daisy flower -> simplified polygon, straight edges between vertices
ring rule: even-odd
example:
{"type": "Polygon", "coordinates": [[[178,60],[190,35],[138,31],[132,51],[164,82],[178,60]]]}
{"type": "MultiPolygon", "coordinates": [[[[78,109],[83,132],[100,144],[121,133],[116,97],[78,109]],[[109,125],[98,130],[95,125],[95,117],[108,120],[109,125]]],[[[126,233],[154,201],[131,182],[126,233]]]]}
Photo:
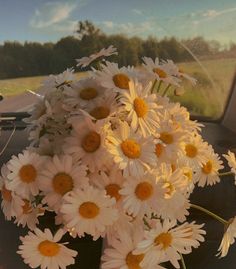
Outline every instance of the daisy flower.
{"type": "Polygon", "coordinates": [[[167,154],[166,149],[165,151],[166,146],[163,142],[158,139],[155,140],[155,144],[154,147],[155,145],[154,151],[155,153],[158,166],[161,165],[162,162],[167,162],[167,164],[170,160],[170,156],[168,155],[167,154]]]}
{"type": "Polygon", "coordinates": [[[163,65],[166,65],[171,74],[175,76],[180,79],[183,78],[191,82],[192,85],[196,85],[197,81],[196,79],[184,72],[184,71],[181,67],[180,69],[177,65],[176,66],[172,60],[166,60],[168,61],[163,61],[163,65]]]}
{"type": "Polygon", "coordinates": [[[113,156],[114,162],[118,164],[119,168],[123,170],[125,177],[130,176],[139,177],[143,175],[146,169],[150,169],[150,165],[154,164],[155,160],[155,154],[153,148],[153,137],[144,138],[139,134],[132,131],[126,122],[120,122],[120,125],[117,130],[107,136],[107,146],[108,150],[113,156]]]}
{"type": "Polygon", "coordinates": [[[186,218],[185,216],[189,214],[188,210],[190,207],[189,202],[186,195],[187,191],[188,184],[188,180],[181,169],[176,169],[173,173],[171,166],[163,163],[158,171],[157,169],[156,171],[159,182],[163,184],[164,193],[164,197],[160,199],[157,213],[164,219],[176,219],[183,222],[186,218]]]}
{"type": "Polygon", "coordinates": [[[76,59],[77,63],[77,66],[85,67],[89,65],[94,61],[99,58],[103,57],[107,57],[115,54],[117,55],[118,53],[116,48],[111,45],[107,48],[104,48],[102,49],[98,52],[89,56],[90,57],[83,57],[79,59],[76,59]]]}
{"type": "Polygon", "coordinates": [[[169,66],[168,66],[161,63],[157,57],[154,62],[152,59],[147,57],[143,57],[144,64],[143,65],[147,71],[150,77],[150,79],[160,81],[166,82],[164,83],[176,86],[179,86],[179,84],[178,84],[180,80],[171,74],[169,66]]]}
{"type": "Polygon", "coordinates": [[[183,150],[180,154],[180,157],[185,164],[194,168],[201,166],[208,161],[206,157],[207,153],[208,149],[209,151],[208,145],[207,143],[203,141],[202,137],[198,134],[194,133],[196,134],[190,135],[189,133],[189,135],[182,144],[183,150]]]}
{"type": "Polygon", "coordinates": [[[228,154],[223,154],[224,158],[227,160],[228,164],[228,166],[231,168],[231,172],[235,174],[235,185],[236,183],[236,161],[235,154],[233,152],[229,151],[228,150],[228,154]]]}
{"type": "Polygon", "coordinates": [[[129,83],[129,92],[122,92],[119,100],[124,106],[124,110],[128,112],[127,120],[131,123],[131,127],[135,132],[138,128],[141,131],[144,137],[148,135],[152,134],[159,125],[159,119],[158,114],[156,110],[159,107],[156,103],[156,94],[150,94],[150,84],[143,88],[141,84],[136,81],[135,82],[131,80],[129,83]]]}
{"type": "Polygon", "coordinates": [[[22,243],[19,247],[17,253],[21,255],[25,263],[29,265],[32,268],[36,268],[40,266],[41,269],[51,268],[56,269],[66,269],[70,265],[75,263],[75,259],[73,258],[77,256],[77,251],[67,248],[64,244],[58,243],[61,239],[64,233],[61,229],[57,231],[57,233],[53,236],[50,230],[46,229],[42,231],[36,228],[34,232],[30,232],[24,237],[19,237],[22,243]]]}
{"type": "Polygon", "coordinates": [[[172,265],[176,268],[180,268],[179,264],[178,262],[181,258],[180,254],[184,254],[189,253],[191,246],[199,244],[192,237],[191,239],[192,232],[188,227],[186,230],[185,224],[176,227],[176,221],[170,221],[167,219],[165,219],[162,224],[158,219],[156,222],[156,226],[149,231],[145,231],[145,239],[139,243],[138,242],[137,249],[133,252],[136,254],[141,253],[145,253],[146,259],[149,260],[155,261],[157,262],[161,260],[165,260],[170,261],[172,265]],[[187,237],[190,236],[190,238],[187,237]]]}
{"type": "Polygon", "coordinates": [[[102,257],[102,262],[101,269],[115,269],[119,268],[128,269],[134,268],[145,269],[164,269],[164,268],[154,263],[150,259],[149,261],[145,259],[145,253],[133,254],[133,252],[137,245],[143,238],[143,230],[142,226],[132,225],[132,228],[126,230],[122,232],[118,233],[119,240],[116,240],[112,243],[110,248],[106,248],[102,257]]]}
{"type": "Polygon", "coordinates": [[[223,163],[220,159],[218,154],[216,154],[211,146],[208,146],[209,150],[208,150],[206,155],[207,161],[204,163],[203,163],[202,167],[198,167],[195,172],[196,172],[194,176],[194,181],[198,183],[198,186],[203,187],[206,185],[211,185],[211,186],[217,183],[218,182],[220,182],[220,178],[218,174],[218,171],[224,168],[223,163]]]}
{"type": "Polygon", "coordinates": [[[113,206],[118,209],[118,219],[114,222],[112,226],[108,226],[106,229],[106,239],[109,245],[117,236],[118,231],[123,231],[127,229],[131,221],[133,219],[124,212],[122,201],[123,203],[123,195],[120,194],[120,191],[122,188],[125,180],[120,169],[118,169],[116,165],[113,163],[111,164],[110,164],[109,168],[104,169],[104,171],[100,171],[100,173],[96,173],[90,176],[89,177],[92,184],[97,187],[101,190],[105,190],[107,195],[116,200],[116,204],[113,206]]]}
{"type": "Polygon", "coordinates": [[[22,200],[21,198],[12,191],[7,189],[6,185],[8,181],[8,179],[7,177],[9,173],[9,170],[8,170],[6,165],[4,164],[1,169],[0,183],[0,187],[2,199],[1,206],[3,212],[6,219],[7,220],[11,220],[11,218],[16,216],[17,215],[18,215],[21,210],[21,206],[23,205],[22,200]]]}
{"type": "Polygon", "coordinates": [[[200,132],[201,131],[201,127],[203,127],[203,124],[199,123],[196,121],[190,120],[190,115],[186,108],[182,106],[178,103],[170,103],[168,109],[166,109],[167,114],[168,113],[171,120],[176,128],[181,128],[182,131],[187,134],[187,133],[191,132],[192,133],[200,132]]]}
{"type": "Polygon", "coordinates": [[[181,229],[183,233],[183,240],[186,240],[188,243],[188,247],[186,247],[186,251],[189,253],[193,252],[192,251],[192,248],[197,248],[200,246],[200,242],[204,242],[205,240],[204,235],[206,235],[206,231],[201,228],[205,225],[203,224],[196,224],[195,221],[194,221],[190,223],[186,222],[184,223],[180,226],[175,229],[177,230],[181,229]]]}
{"type": "Polygon", "coordinates": [[[161,184],[157,182],[157,179],[155,175],[145,171],[145,174],[137,179],[138,178],[129,177],[125,183],[124,183],[123,187],[119,192],[124,196],[123,203],[123,207],[126,212],[134,217],[138,216],[150,215],[154,211],[158,211],[160,197],[164,197],[164,191],[161,184]]]}
{"type": "Polygon", "coordinates": [[[97,121],[95,124],[90,117],[85,117],[83,118],[79,117],[75,117],[72,121],[73,129],[70,136],[66,138],[63,147],[65,153],[71,155],[76,161],[80,160],[85,165],[87,165],[90,172],[94,172],[96,169],[100,169],[106,162],[108,160],[109,156],[105,147],[105,138],[104,121],[97,121]]]}
{"type": "Polygon", "coordinates": [[[226,256],[228,252],[231,245],[235,242],[236,234],[236,217],[234,217],[228,222],[228,226],[223,236],[221,243],[219,247],[217,256],[220,256],[221,258],[226,256]]]}
{"type": "Polygon", "coordinates": [[[164,184],[163,188],[165,188],[165,198],[167,199],[171,198],[174,193],[177,192],[181,192],[185,191],[185,190],[188,185],[188,180],[181,169],[177,168],[173,169],[173,166],[163,163],[160,167],[160,168],[156,170],[155,169],[158,180],[164,184]]]}
{"type": "Polygon", "coordinates": [[[52,208],[56,211],[58,211],[63,196],[67,193],[71,191],[75,188],[82,186],[88,182],[88,178],[86,177],[87,173],[87,167],[78,163],[73,163],[72,157],[68,155],[62,155],[60,156],[54,155],[53,158],[46,163],[43,170],[40,172],[39,179],[39,187],[45,196],[43,199],[43,203],[46,203],[52,208]]]}
{"type": "Polygon", "coordinates": [[[186,189],[186,192],[187,196],[191,194],[193,191],[195,187],[194,180],[193,180],[195,172],[191,167],[187,166],[180,166],[179,168],[184,172],[182,173],[186,176],[188,184],[188,185],[186,189]]]}
{"type": "Polygon", "coordinates": [[[57,75],[51,75],[46,79],[44,81],[42,87],[43,88],[47,90],[57,89],[68,89],[70,86],[75,80],[74,69],[72,68],[68,69],[67,69],[63,72],[57,75]]]}
{"type": "Polygon", "coordinates": [[[18,154],[18,157],[14,156],[11,159],[8,163],[7,166],[10,172],[8,175],[9,181],[7,185],[8,189],[14,191],[18,195],[25,199],[29,199],[31,195],[35,196],[39,193],[39,189],[38,182],[39,173],[44,165],[45,158],[35,153],[28,150],[24,150],[23,153],[18,154]]]}
{"type": "Polygon", "coordinates": [[[90,179],[93,184],[97,187],[102,190],[105,190],[107,195],[108,195],[112,198],[115,198],[116,202],[116,203],[120,203],[122,199],[122,194],[121,196],[120,191],[122,187],[125,180],[122,174],[122,171],[119,169],[114,165],[113,166],[109,172],[105,171],[106,172],[102,171],[91,176],[90,179]]]}
{"type": "Polygon", "coordinates": [[[37,205],[37,206],[32,203],[28,200],[24,199],[22,200],[21,201],[21,208],[20,212],[16,215],[16,218],[14,222],[17,226],[22,225],[23,229],[26,225],[30,230],[34,230],[39,223],[38,216],[42,215],[44,214],[44,210],[41,204],[37,205]],[[23,201],[23,205],[22,203],[23,201]]]}
{"type": "Polygon", "coordinates": [[[95,100],[93,104],[89,107],[84,109],[94,120],[105,120],[106,122],[113,117],[113,118],[118,116],[118,115],[121,105],[117,103],[116,98],[116,93],[114,92],[109,93],[111,94],[104,94],[102,98],[95,100]]]}
{"type": "Polygon", "coordinates": [[[82,79],[72,85],[74,86],[70,88],[65,91],[65,97],[66,95],[65,103],[72,107],[78,108],[82,107],[80,108],[90,107],[90,105],[94,103],[93,102],[101,97],[105,94],[105,88],[103,88],[97,80],[90,77],[89,77],[82,79]]]}
{"type": "Polygon", "coordinates": [[[123,67],[121,68],[118,67],[118,64],[114,63],[106,62],[106,64],[102,66],[102,71],[97,71],[91,74],[99,81],[102,86],[108,89],[112,89],[116,92],[121,92],[129,89],[129,83],[134,77],[134,73],[132,69],[123,67]]]}
{"type": "Polygon", "coordinates": [[[166,161],[170,160],[177,157],[178,154],[181,150],[181,142],[183,141],[184,137],[184,133],[182,129],[180,128],[176,128],[175,124],[173,122],[166,113],[165,113],[163,117],[162,116],[159,123],[159,127],[156,129],[156,133],[157,131],[159,138],[158,136],[157,142],[159,139],[159,144],[163,145],[164,146],[159,146],[160,151],[161,149],[165,151],[166,161]]]}
{"type": "Polygon", "coordinates": [[[92,235],[94,240],[95,240],[104,234],[106,227],[111,225],[117,220],[118,216],[118,211],[114,207],[115,203],[115,199],[107,196],[105,190],[99,190],[91,186],[87,186],[83,189],[76,189],[63,197],[63,203],[60,211],[63,215],[65,222],[66,227],[70,229],[74,228],[79,237],[83,237],[85,233],[92,235]]]}

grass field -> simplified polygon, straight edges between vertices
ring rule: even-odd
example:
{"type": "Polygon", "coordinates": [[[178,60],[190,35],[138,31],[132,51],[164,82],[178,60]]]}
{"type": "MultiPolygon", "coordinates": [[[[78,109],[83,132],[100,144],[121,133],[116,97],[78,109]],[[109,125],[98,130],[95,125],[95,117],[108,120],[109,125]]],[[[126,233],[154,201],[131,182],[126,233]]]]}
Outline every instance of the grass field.
{"type": "Polygon", "coordinates": [[[190,83],[185,83],[183,84],[185,91],[184,95],[180,97],[172,97],[172,100],[179,101],[190,110],[192,114],[199,115],[207,116],[215,118],[219,118],[223,111],[225,106],[230,89],[232,84],[233,78],[236,72],[236,59],[221,59],[217,60],[210,60],[202,62],[204,69],[207,69],[208,74],[205,73],[200,66],[196,63],[185,63],[180,65],[186,72],[190,74],[197,79],[197,85],[193,87],[190,83]]]}
{"type": "MultiPolygon", "coordinates": [[[[173,96],[173,93],[170,89],[169,94],[174,101],[180,101],[183,105],[187,107],[192,114],[207,116],[215,118],[219,117],[222,113],[230,88],[236,68],[236,59],[221,59],[215,60],[202,61],[203,68],[199,66],[196,62],[184,63],[180,64],[181,69],[196,78],[198,82],[196,86],[192,87],[190,83],[186,82],[183,84],[185,93],[180,97],[173,96]],[[205,69],[208,74],[202,70],[205,69]]],[[[23,93],[27,90],[36,91],[42,81],[46,77],[40,76],[34,77],[12,79],[0,80],[0,93],[4,96],[11,96],[23,93]]],[[[86,73],[78,73],[75,75],[79,78],[83,77],[86,73]]]]}
{"type": "MultiPolygon", "coordinates": [[[[21,78],[9,79],[0,80],[0,93],[4,96],[12,96],[20,94],[26,91],[27,90],[37,91],[37,90],[40,86],[40,85],[47,76],[37,76],[33,77],[25,77],[21,78]]],[[[76,73],[76,76],[78,79],[84,76],[86,74],[83,72],[79,73],[76,73]]]]}

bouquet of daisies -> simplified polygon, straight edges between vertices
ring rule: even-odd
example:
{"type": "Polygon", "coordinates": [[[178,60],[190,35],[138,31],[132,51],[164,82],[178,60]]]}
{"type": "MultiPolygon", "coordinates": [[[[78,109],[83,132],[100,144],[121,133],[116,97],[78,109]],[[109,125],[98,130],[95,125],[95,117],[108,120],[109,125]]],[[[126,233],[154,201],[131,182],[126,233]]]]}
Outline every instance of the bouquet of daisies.
{"type": "MultiPolygon", "coordinates": [[[[21,241],[18,252],[31,268],[41,267],[50,269],[63,268],[75,263],[76,249],[70,249],[60,240],[66,233],[75,238],[90,235],[93,239],[104,238],[104,250],[101,260],[101,269],[166,269],[169,261],[175,268],[180,268],[180,262],[184,266],[183,254],[189,254],[203,242],[205,233],[202,224],[186,221],[191,206],[204,211],[201,207],[190,203],[190,195],[196,186],[212,185],[220,181],[219,170],[223,169],[222,162],[211,146],[200,136],[201,124],[191,120],[186,109],[177,103],[172,103],[166,95],[168,91],[177,89],[185,78],[195,85],[195,80],[177,67],[171,60],[164,61],[143,57],[143,68],[119,67],[116,63],[105,61],[103,57],[118,53],[112,46],[95,54],[78,60],[78,65],[83,67],[96,63],[82,78],[77,79],[73,69],[69,69],[57,76],[51,75],[43,84],[39,92],[46,92],[36,105],[28,119],[30,146],[17,156],[13,156],[1,169],[1,181],[2,209],[7,220],[13,219],[17,225],[27,226],[30,231],[21,241]],[[55,232],[49,229],[40,230],[40,219],[49,211],[55,214],[54,225],[60,228],[55,232]]],[[[219,255],[225,256],[236,235],[236,220],[226,221],[212,214],[227,226],[225,234],[219,249],[219,255]]],[[[236,162],[234,154],[230,153],[226,156],[232,169],[232,173],[236,171],[236,162]]]]}

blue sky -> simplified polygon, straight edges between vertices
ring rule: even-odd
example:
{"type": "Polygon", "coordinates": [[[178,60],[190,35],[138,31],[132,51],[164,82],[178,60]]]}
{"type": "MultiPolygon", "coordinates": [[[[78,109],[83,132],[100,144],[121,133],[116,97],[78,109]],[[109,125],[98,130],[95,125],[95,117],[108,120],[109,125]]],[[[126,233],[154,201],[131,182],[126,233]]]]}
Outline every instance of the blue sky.
{"type": "Polygon", "coordinates": [[[64,36],[73,34],[75,30],[78,21],[87,19],[92,21],[106,33],[124,33],[130,36],[137,35],[145,38],[150,35],[160,38],[173,35],[182,38],[190,38],[201,35],[207,39],[213,39],[217,40],[223,44],[227,44],[232,41],[236,43],[236,0],[69,0],[65,1],[55,0],[0,0],[0,44],[6,40],[31,41],[47,42],[48,41],[55,41],[64,36]]]}

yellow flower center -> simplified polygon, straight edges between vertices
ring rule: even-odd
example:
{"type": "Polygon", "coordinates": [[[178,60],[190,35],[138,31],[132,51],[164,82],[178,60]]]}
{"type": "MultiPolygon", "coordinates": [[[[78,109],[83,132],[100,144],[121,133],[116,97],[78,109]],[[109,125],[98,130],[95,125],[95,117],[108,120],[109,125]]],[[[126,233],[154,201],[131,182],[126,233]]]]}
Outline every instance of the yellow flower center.
{"type": "Polygon", "coordinates": [[[123,73],[119,73],[113,76],[113,81],[116,87],[123,89],[127,89],[128,91],[129,87],[129,83],[130,81],[129,77],[125,74],[123,73]]]}
{"type": "Polygon", "coordinates": [[[96,98],[98,94],[97,90],[95,88],[89,87],[90,88],[86,88],[82,90],[81,90],[79,95],[81,99],[86,100],[90,100],[96,98]]]}
{"type": "Polygon", "coordinates": [[[79,209],[79,213],[83,218],[90,219],[94,218],[99,214],[100,210],[100,209],[95,203],[91,202],[87,201],[89,202],[85,202],[80,205],[79,209]]]}
{"type": "Polygon", "coordinates": [[[175,191],[175,187],[169,182],[167,182],[165,186],[166,187],[165,198],[169,198],[173,195],[175,191]]]}
{"type": "Polygon", "coordinates": [[[19,171],[19,176],[22,182],[23,181],[24,183],[28,183],[28,184],[34,181],[35,181],[35,180],[37,176],[37,172],[34,166],[30,164],[26,164],[28,165],[23,165],[19,171]]]}
{"type": "Polygon", "coordinates": [[[52,182],[53,187],[55,192],[63,196],[64,195],[68,192],[72,190],[73,188],[73,180],[71,176],[63,172],[56,174],[53,179],[52,182]]]}
{"type": "Polygon", "coordinates": [[[110,109],[108,107],[102,106],[101,106],[94,108],[90,113],[90,115],[94,117],[94,118],[98,120],[103,119],[108,117],[110,113],[110,109]]]}
{"type": "Polygon", "coordinates": [[[129,158],[134,159],[139,158],[141,154],[141,150],[140,146],[135,140],[131,139],[128,139],[126,140],[121,143],[121,147],[122,151],[126,157],[127,156],[129,158]]]}
{"type": "Polygon", "coordinates": [[[163,152],[164,148],[164,147],[161,143],[157,143],[159,144],[156,144],[155,151],[156,156],[159,158],[163,152]]]}
{"type": "Polygon", "coordinates": [[[38,249],[41,255],[48,257],[53,257],[57,255],[60,249],[60,245],[54,242],[52,242],[48,240],[46,240],[42,241],[38,246],[38,249]]]}
{"type": "Polygon", "coordinates": [[[105,187],[106,191],[106,193],[110,196],[115,198],[117,202],[119,199],[120,201],[121,195],[119,193],[120,188],[121,189],[119,185],[114,183],[112,184],[110,184],[105,187]]]}
{"type": "Polygon", "coordinates": [[[188,179],[188,181],[192,181],[193,174],[191,170],[187,171],[185,171],[184,174],[188,179]]]}
{"type": "Polygon", "coordinates": [[[144,257],[144,254],[135,255],[131,253],[133,252],[129,252],[126,257],[126,264],[128,267],[128,269],[141,269],[140,265],[139,265],[142,261],[144,257]]]}
{"type": "Polygon", "coordinates": [[[134,109],[138,117],[143,117],[147,114],[148,110],[148,107],[145,101],[141,98],[138,97],[134,99],[134,109]]]}
{"type": "Polygon", "coordinates": [[[185,150],[186,154],[189,158],[193,158],[197,156],[196,155],[198,154],[198,149],[196,148],[197,147],[191,144],[187,144],[186,146],[185,144],[185,150]]]}
{"type": "Polygon", "coordinates": [[[4,184],[2,187],[2,188],[1,192],[3,200],[8,201],[6,202],[11,202],[12,200],[12,198],[11,191],[7,190],[4,184]]]}
{"type": "Polygon", "coordinates": [[[94,131],[92,131],[89,133],[83,138],[82,143],[82,147],[86,152],[91,153],[95,152],[99,148],[101,143],[101,139],[100,135],[96,132],[94,131]]]}
{"type": "Polygon", "coordinates": [[[155,238],[154,243],[157,245],[162,245],[162,249],[164,249],[164,250],[168,248],[168,246],[169,248],[172,242],[172,236],[171,234],[167,232],[164,232],[160,234],[155,238]]]}
{"type": "Polygon", "coordinates": [[[23,202],[24,200],[24,205],[22,206],[23,214],[27,214],[31,213],[32,209],[32,208],[29,201],[24,199],[23,202]]]}
{"type": "Polygon", "coordinates": [[[148,199],[152,196],[153,192],[153,186],[148,182],[142,182],[138,184],[135,189],[135,194],[139,200],[143,201],[148,199]]]}
{"type": "Polygon", "coordinates": [[[172,144],[174,140],[173,135],[167,132],[162,132],[160,135],[160,139],[163,143],[168,144],[172,144]]]}
{"type": "Polygon", "coordinates": [[[154,68],[153,71],[155,73],[161,78],[166,78],[167,76],[166,72],[163,70],[159,68],[154,68]]]}
{"type": "Polygon", "coordinates": [[[213,164],[212,166],[212,161],[209,160],[208,162],[204,164],[202,168],[202,172],[206,174],[210,174],[212,172],[213,164]]]}

